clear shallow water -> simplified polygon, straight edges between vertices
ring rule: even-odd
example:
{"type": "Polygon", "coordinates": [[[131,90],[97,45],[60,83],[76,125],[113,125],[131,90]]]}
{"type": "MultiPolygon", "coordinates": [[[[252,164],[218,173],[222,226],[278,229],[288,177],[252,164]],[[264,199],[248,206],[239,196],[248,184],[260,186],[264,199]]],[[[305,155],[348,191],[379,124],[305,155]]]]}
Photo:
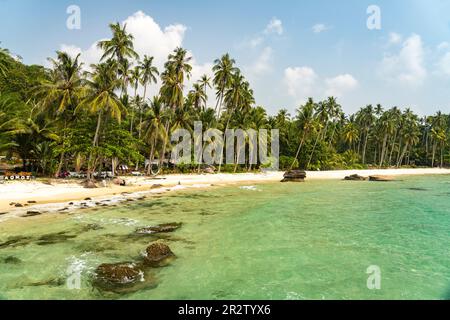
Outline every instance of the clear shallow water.
{"type": "Polygon", "coordinates": [[[154,197],[120,207],[82,210],[70,215],[54,215],[20,219],[0,224],[0,298],[7,299],[283,299],[450,299],[450,176],[407,178],[403,181],[384,183],[329,181],[312,181],[302,184],[262,184],[252,188],[228,187],[185,191],[154,197]],[[158,286],[123,295],[101,293],[92,287],[90,280],[92,272],[99,264],[139,260],[141,253],[156,237],[133,235],[135,228],[169,222],[183,222],[183,227],[174,233],[160,235],[178,257],[169,267],[153,270],[146,276],[154,278],[158,286]],[[368,290],[366,268],[374,264],[381,268],[381,290],[368,290]],[[69,290],[66,284],[67,272],[81,271],[81,290],[69,290]],[[13,240],[9,245],[4,243],[13,240]]]}

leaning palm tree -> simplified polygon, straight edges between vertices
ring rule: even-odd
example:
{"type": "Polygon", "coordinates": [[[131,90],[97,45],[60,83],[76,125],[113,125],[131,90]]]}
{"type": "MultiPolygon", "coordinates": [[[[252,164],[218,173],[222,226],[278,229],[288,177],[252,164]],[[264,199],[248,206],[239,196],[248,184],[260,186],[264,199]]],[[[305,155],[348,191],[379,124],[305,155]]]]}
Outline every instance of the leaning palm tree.
{"type": "Polygon", "coordinates": [[[227,53],[220,58],[215,60],[213,68],[214,76],[213,82],[216,89],[216,95],[217,99],[216,110],[218,116],[220,116],[221,109],[226,89],[228,88],[231,82],[232,76],[239,70],[234,66],[235,60],[230,58],[229,54],[227,53]]]}
{"type": "MultiPolygon", "coordinates": [[[[73,113],[79,101],[83,91],[83,80],[81,76],[81,71],[83,64],[79,62],[80,54],[73,58],[65,52],[57,51],[57,59],[48,58],[53,65],[51,76],[50,80],[44,80],[36,89],[36,95],[40,102],[42,107],[46,112],[54,114],[62,122],[62,137],[61,142],[64,144],[66,140],[66,131],[73,117],[73,113]],[[49,110],[54,108],[55,106],[57,110],[49,110]]],[[[59,164],[54,176],[58,177],[62,168],[65,158],[65,152],[63,146],[60,156],[59,164]]]]}
{"type": "Polygon", "coordinates": [[[291,164],[290,169],[291,171],[297,161],[298,163],[298,158],[301,150],[309,134],[313,128],[314,114],[315,103],[312,98],[309,98],[307,103],[303,106],[298,109],[297,113],[297,117],[299,125],[299,128],[302,133],[302,137],[296,152],[294,159],[291,164]]]}
{"type": "MultiPolygon", "coordinates": [[[[160,95],[163,103],[169,108],[168,112],[171,114],[175,114],[177,110],[183,108],[184,104],[184,97],[183,93],[184,89],[184,83],[186,79],[190,79],[192,67],[190,63],[192,58],[185,49],[178,47],[168,56],[168,60],[165,65],[165,70],[161,75],[162,85],[160,89],[160,95]]],[[[159,170],[162,167],[164,160],[167,144],[167,137],[169,136],[171,116],[169,116],[166,121],[165,128],[166,136],[162,145],[162,150],[160,157],[159,170]]]]}
{"type": "Polygon", "coordinates": [[[97,116],[97,123],[88,162],[88,179],[92,179],[92,175],[95,169],[97,163],[96,150],[99,146],[99,140],[102,124],[102,120],[106,121],[107,117],[111,117],[120,122],[123,114],[125,113],[125,108],[122,103],[116,92],[121,86],[121,81],[117,77],[117,62],[110,59],[105,62],[95,65],[91,65],[93,72],[89,72],[90,79],[86,81],[88,89],[85,97],[77,107],[76,111],[82,109],[86,109],[91,113],[97,116]]]}
{"type": "Polygon", "coordinates": [[[166,134],[164,122],[165,122],[165,116],[161,99],[159,97],[155,96],[151,102],[150,107],[146,115],[146,120],[143,126],[147,129],[144,132],[144,139],[150,146],[149,161],[147,169],[147,174],[155,175],[159,174],[159,169],[158,172],[153,172],[153,160],[156,150],[158,142],[165,141],[166,139],[166,134]]]}

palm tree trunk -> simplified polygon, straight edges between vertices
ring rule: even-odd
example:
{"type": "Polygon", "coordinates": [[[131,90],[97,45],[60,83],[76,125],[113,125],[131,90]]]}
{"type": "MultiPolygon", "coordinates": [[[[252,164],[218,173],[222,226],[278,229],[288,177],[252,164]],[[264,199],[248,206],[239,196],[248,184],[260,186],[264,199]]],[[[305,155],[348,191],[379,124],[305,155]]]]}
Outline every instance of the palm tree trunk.
{"type": "Polygon", "coordinates": [[[298,148],[294,159],[290,167],[290,170],[292,170],[296,160],[298,161],[298,157],[304,142],[306,134],[305,130],[303,133],[303,135],[301,141],[298,148]]]}
{"type": "Polygon", "coordinates": [[[369,126],[366,130],[365,141],[364,141],[362,157],[362,163],[365,164],[366,152],[368,140],[369,132],[370,128],[369,126]]]}
{"type": "Polygon", "coordinates": [[[320,129],[319,134],[316,139],[314,144],[313,149],[312,151],[306,167],[306,169],[307,171],[309,167],[312,160],[313,155],[315,151],[317,144],[322,132],[322,129],[321,131],[320,129]]]}
{"type": "Polygon", "coordinates": [[[381,153],[380,160],[380,165],[378,166],[382,167],[382,164],[383,166],[386,150],[386,145],[388,136],[389,135],[385,134],[383,141],[381,153]]]}
{"type": "MultiPolygon", "coordinates": [[[[99,112],[97,122],[96,131],[93,140],[92,146],[94,149],[97,145],[98,147],[99,134],[101,126],[101,122],[102,112],[99,112]]],[[[93,176],[92,175],[95,167],[93,163],[94,159],[93,158],[93,149],[90,153],[88,164],[88,168],[87,177],[88,180],[92,180],[93,176]]]]}

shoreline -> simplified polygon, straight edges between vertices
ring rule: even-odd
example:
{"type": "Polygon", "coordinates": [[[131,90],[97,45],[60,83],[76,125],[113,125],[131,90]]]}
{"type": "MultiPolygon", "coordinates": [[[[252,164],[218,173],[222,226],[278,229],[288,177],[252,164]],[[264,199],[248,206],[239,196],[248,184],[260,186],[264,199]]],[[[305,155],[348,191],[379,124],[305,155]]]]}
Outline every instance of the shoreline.
{"type": "MultiPolygon", "coordinates": [[[[93,189],[87,189],[81,186],[79,180],[51,180],[50,184],[42,181],[20,182],[7,182],[0,185],[0,222],[16,217],[21,217],[28,212],[51,213],[113,205],[124,202],[143,199],[148,196],[179,190],[193,188],[207,188],[219,186],[280,182],[283,177],[284,172],[266,172],[268,173],[212,174],[183,174],[165,175],[157,178],[141,177],[124,177],[130,185],[126,186],[119,186],[115,185],[93,189]],[[20,203],[24,207],[15,207],[9,203],[20,203]]],[[[357,170],[315,171],[307,171],[306,182],[317,180],[341,180],[350,175],[357,174],[363,176],[379,175],[396,177],[401,176],[430,175],[450,175],[450,169],[427,168],[425,169],[379,169],[357,170]]]]}

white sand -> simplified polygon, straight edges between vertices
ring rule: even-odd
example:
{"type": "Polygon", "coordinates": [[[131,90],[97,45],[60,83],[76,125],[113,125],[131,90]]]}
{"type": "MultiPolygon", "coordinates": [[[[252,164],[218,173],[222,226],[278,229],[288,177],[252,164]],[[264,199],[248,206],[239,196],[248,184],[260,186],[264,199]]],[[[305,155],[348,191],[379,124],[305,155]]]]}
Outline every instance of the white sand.
{"type": "MultiPolygon", "coordinates": [[[[223,174],[207,175],[203,174],[183,175],[172,175],[162,176],[157,179],[142,177],[125,177],[129,186],[123,187],[113,185],[105,188],[85,189],[75,181],[65,181],[53,180],[51,185],[39,181],[23,182],[6,182],[0,185],[0,213],[17,211],[32,210],[37,207],[42,209],[43,205],[52,206],[48,204],[59,204],[66,205],[70,201],[83,201],[87,197],[92,198],[93,203],[122,196],[122,193],[131,193],[138,196],[143,193],[159,193],[187,187],[196,188],[204,188],[221,185],[271,182],[280,181],[283,176],[283,172],[271,172],[267,173],[223,174]],[[13,202],[25,204],[29,201],[36,201],[38,205],[30,204],[23,208],[16,208],[9,204],[13,202]],[[160,184],[162,188],[151,190],[151,185],[160,184]]],[[[376,175],[398,176],[405,175],[419,175],[450,174],[450,169],[391,169],[369,170],[352,170],[307,172],[307,180],[343,179],[347,175],[358,174],[363,176],[376,175]]]]}

